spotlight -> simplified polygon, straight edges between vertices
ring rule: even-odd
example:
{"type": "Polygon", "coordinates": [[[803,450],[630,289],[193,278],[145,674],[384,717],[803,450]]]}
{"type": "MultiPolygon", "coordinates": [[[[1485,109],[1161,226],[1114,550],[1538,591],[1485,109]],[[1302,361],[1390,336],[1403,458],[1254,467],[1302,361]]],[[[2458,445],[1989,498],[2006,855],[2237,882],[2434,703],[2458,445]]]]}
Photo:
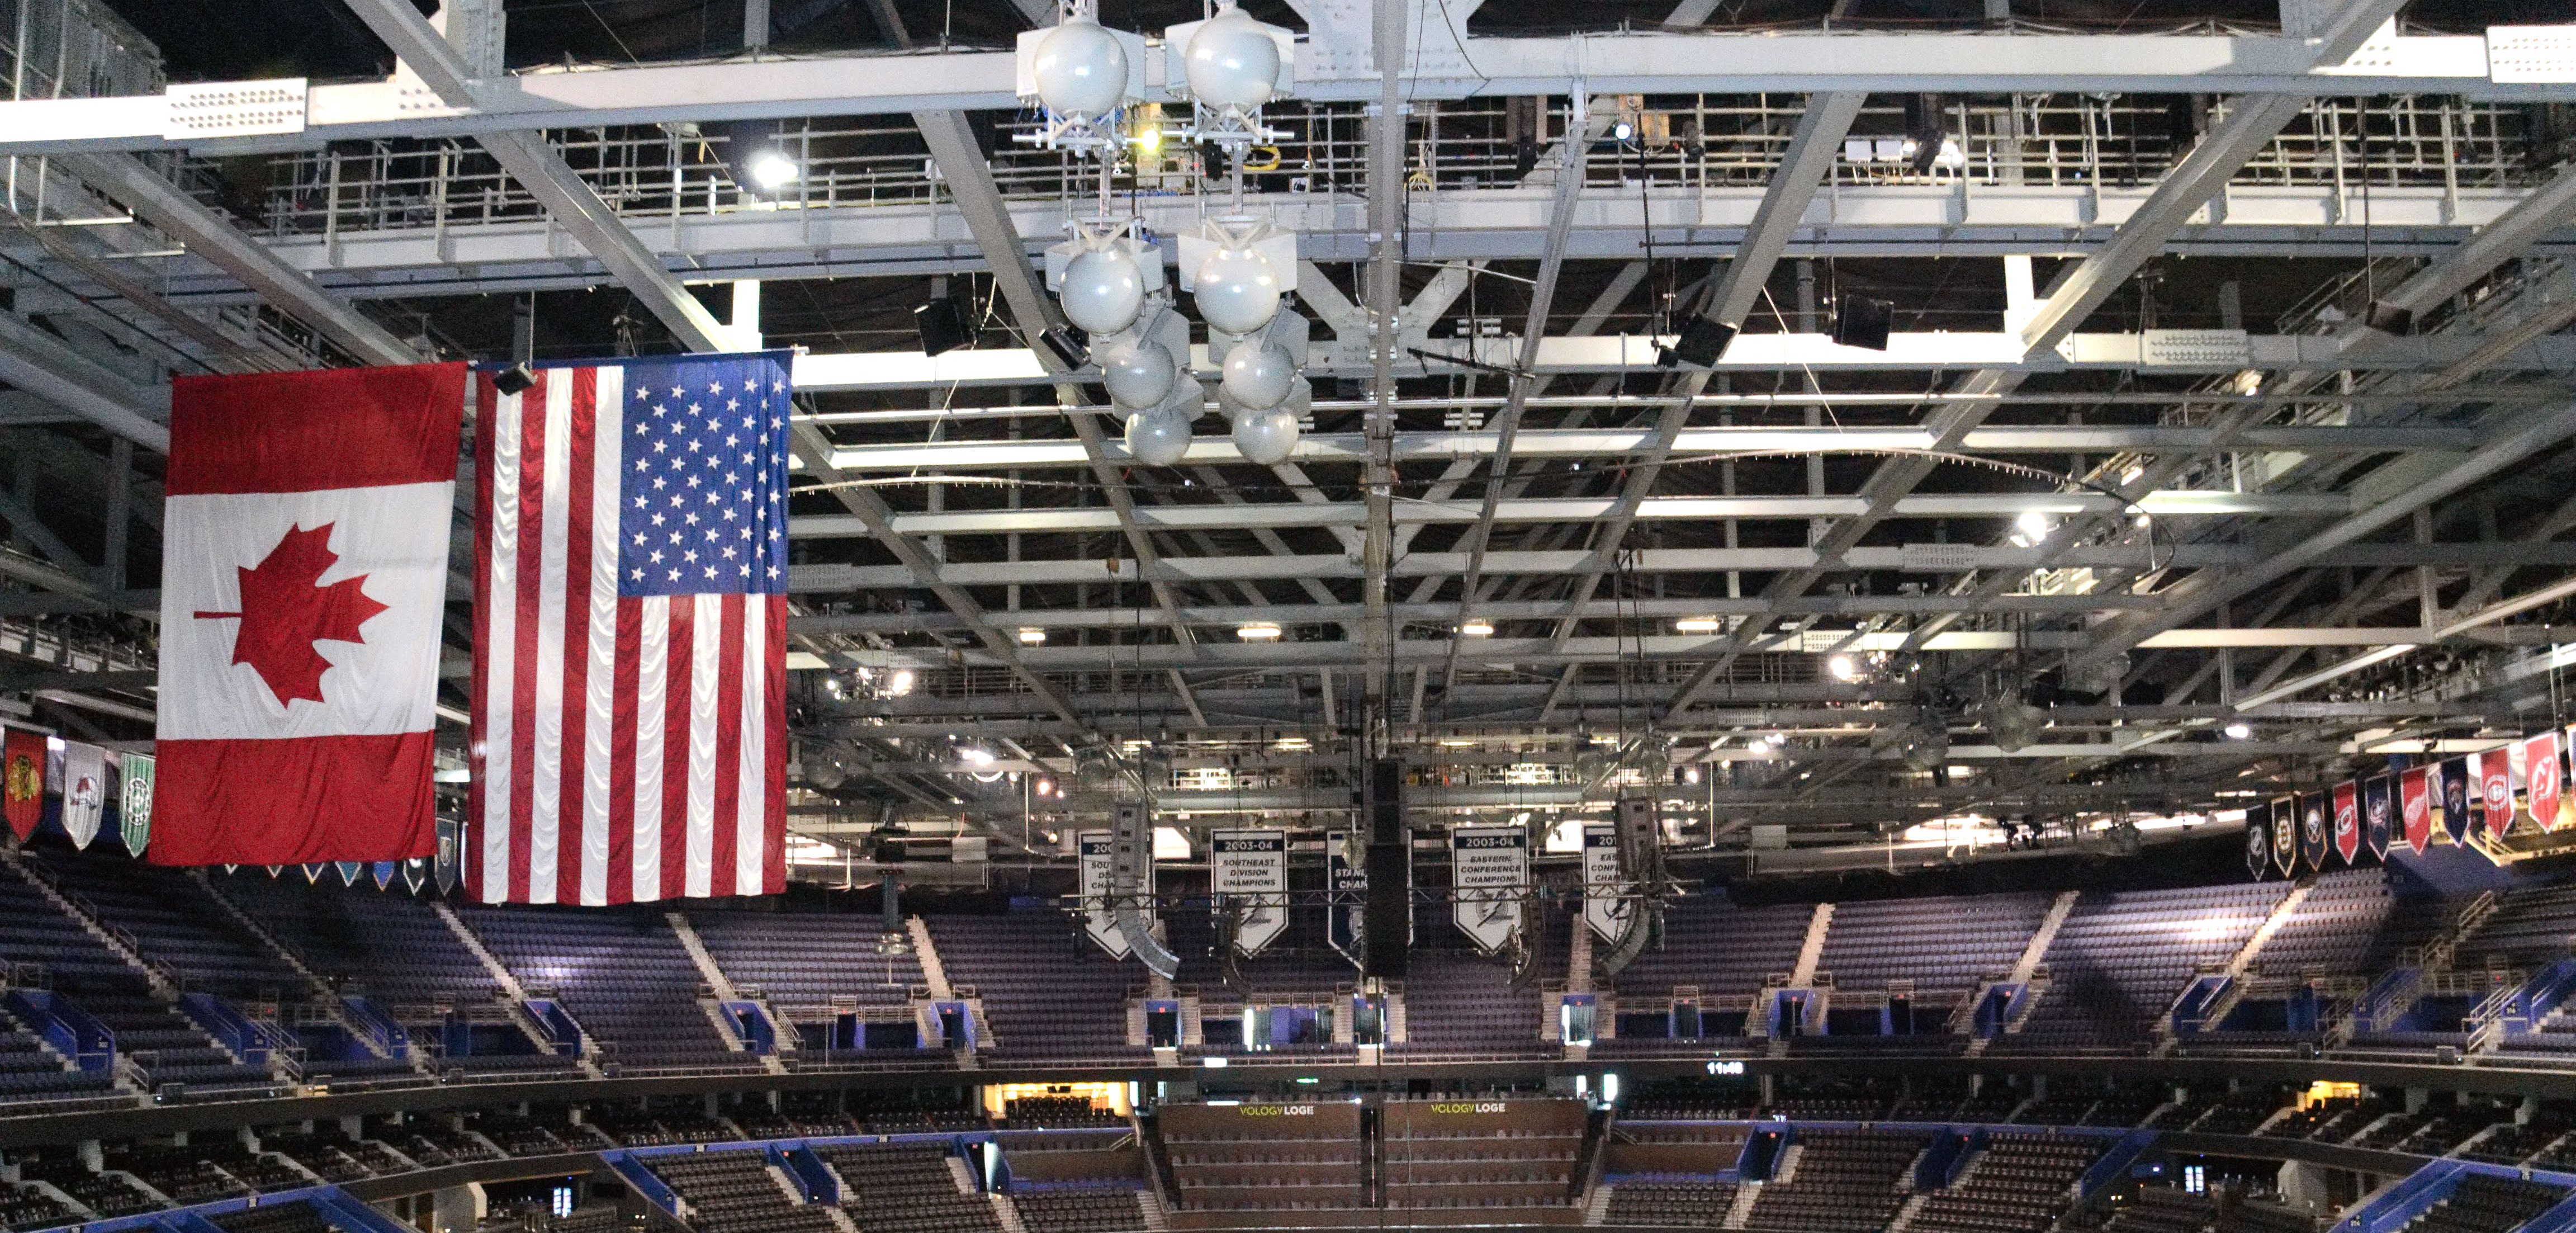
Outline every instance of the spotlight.
{"type": "Polygon", "coordinates": [[[1725,625],[1723,618],[1714,616],[1680,618],[1674,622],[1674,630],[1683,633],[1714,633],[1723,632],[1725,625]]]}
{"type": "Polygon", "coordinates": [[[960,759],[969,765],[980,768],[992,766],[996,760],[995,755],[989,751],[979,747],[966,747],[959,751],[960,759]]]}
{"type": "Polygon", "coordinates": [[[2032,509],[2020,515],[2016,521],[2017,534],[2013,538],[2018,545],[2027,546],[2044,540],[2051,531],[2050,521],[2044,513],[2032,509]]]}
{"type": "Polygon", "coordinates": [[[915,682],[914,673],[908,669],[899,669],[894,672],[889,679],[885,692],[887,696],[899,697],[907,695],[913,690],[915,682]]]}
{"type": "Polygon", "coordinates": [[[1679,363],[1686,363],[1696,368],[1714,368],[1738,330],[1733,327],[1704,316],[1695,316],[1685,324],[1672,347],[1661,350],[1658,359],[1659,366],[1672,367],[1679,363]]]}
{"type": "Polygon", "coordinates": [[[1632,140],[1635,135],[1635,128],[1632,123],[1623,119],[1615,122],[1610,131],[1614,140],[1624,143],[1632,140]]]}
{"type": "Polygon", "coordinates": [[[535,376],[527,364],[519,363],[497,373],[493,379],[494,388],[503,396],[515,396],[523,393],[535,385],[535,376]]]}
{"type": "Polygon", "coordinates": [[[1089,363],[1088,336],[1078,328],[1068,325],[1059,325],[1046,330],[1040,334],[1039,341],[1047,351],[1057,359],[1065,370],[1079,369],[1089,363]]]}
{"type": "Polygon", "coordinates": [[[1457,631],[1461,636],[1473,638],[1483,638],[1493,636],[1494,628],[1490,622],[1480,619],[1471,619],[1461,624],[1457,631]]]}
{"type": "Polygon", "coordinates": [[[1038,627],[1021,627],[1017,632],[1017,638],[1020,644],[1027,646],[1034,646],[1043,645],[1047,639],[1047,633],[1045,629],[1038,627]]]}
{"type": "Polygon", "coordinates": [[[1862,679],[1863,671],[1858,661],[1850,654],[1835,654],[1828,659],[1828,669],[1835,679],[1848,683],[1856,682],[1862,679]]]}
{"type": "Polygon", "coordinates": [[[801,172],[794,161],[776,150],[764,150],[753,156],[748,169],[755,185],[764,192],[773,191],[798,179],[801,172]]]}
{"type": "Polygon", "coordinates": [[[1245,641],[1275,641],[1281,638],[1282,634],[1281,628],[1275,623],[1259,622],[1245,624],[1237,628],[1238,639],[1245,641]]]}
{"type": "Polygon", "coordinates": [[[2248,723],[2237,721],[2226,725],[2223,732],[2229,739],[2238,740],[2250,739],[2253,731],[2248,723]]]}

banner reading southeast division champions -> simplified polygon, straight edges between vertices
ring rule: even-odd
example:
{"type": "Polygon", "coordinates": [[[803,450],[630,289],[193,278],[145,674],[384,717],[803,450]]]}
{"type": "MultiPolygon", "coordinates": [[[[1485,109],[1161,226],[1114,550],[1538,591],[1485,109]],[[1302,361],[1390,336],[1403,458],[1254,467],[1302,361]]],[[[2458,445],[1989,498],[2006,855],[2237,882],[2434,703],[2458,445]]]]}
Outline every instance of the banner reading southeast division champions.
{"type": "Polygon", "coordinates": [[[1529,882],[1526,832],[1518,826],[1458,827],[1451,831],[1453,918],[1458,927],[1472,939],[1481,952],[1491,954],[1508,945],[1521,926],[1522,899],[1529,882]]]}
{"type": "Polygon", "coordinates": [[[1246,958],[1258,956],[1286,930],[1288,922],[1287,869],[1287,832],[1275,829],[1215,830],[1211,836],[1212,886],[1219,903],[1236,911],[1234,946],[1246,958]]]}

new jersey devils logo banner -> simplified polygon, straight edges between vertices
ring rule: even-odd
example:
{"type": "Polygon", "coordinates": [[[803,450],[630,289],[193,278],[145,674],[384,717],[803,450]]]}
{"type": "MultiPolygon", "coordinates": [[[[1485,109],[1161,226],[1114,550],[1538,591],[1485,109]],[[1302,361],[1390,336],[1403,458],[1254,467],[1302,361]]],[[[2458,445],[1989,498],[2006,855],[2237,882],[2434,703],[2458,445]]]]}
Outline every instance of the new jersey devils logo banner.
{"type": "Polygon", "coordinates": [[[2561,776],[2556,731],[2551,730],[2529,738],[2523,743],[2528,804],[2531,816],[2544,831],[2557,829],[2560,825],[2561,776]]]}
{"type": "Polygon", "coordinates": [[[166,502],[153,864],[303,864],[407,858],[432,852],[432,733],[466,368],[457,364],[177,379],[166,502]]]}
{"type": "Polygon", "coordinates": [[[2508,834],[2514,822],[2515,811],[2509,753],[2502,747],[2471,756],[2477,773],[2484,821],[2491,837],[2500,840],[2508,834]]]}
{"type": "Polygon", "coordinates": [[[2430,768],[2414,767],[2403,772],[2399,781],[2400,814],[2402,819],[2402,835],[2407,846],[2420,856],[2430,843],[2432,803],[2431,799],[2430,768]]]}
{"type": "Polygon", "coordinates": [[[2333,849],[2346,865],[2354,863],[2361,846],[2360,822],[2357,784],[2351,780],[2336,786],[2333,791],[2333,849]]]}

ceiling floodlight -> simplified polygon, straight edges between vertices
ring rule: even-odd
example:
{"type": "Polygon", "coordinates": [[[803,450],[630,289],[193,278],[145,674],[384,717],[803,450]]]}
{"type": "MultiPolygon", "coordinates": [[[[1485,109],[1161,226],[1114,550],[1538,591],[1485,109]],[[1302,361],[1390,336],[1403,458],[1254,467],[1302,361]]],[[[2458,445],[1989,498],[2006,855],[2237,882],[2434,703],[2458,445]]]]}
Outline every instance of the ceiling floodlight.
{"type": "Polygon", "coordinates": [[[1491,622],[1480,619],[1470,619],[1459,626],[1457,631],[1462,637],[1481,638],[1491,637],[1495,631],[1491,622]]]}
{"type": "Polygon", "coordinates": [[[797,180],[801,172],[795,161],[777,150],[764,150],[755,155],[749,165],[749,170],[756,187],[764,192],[773,191],[797,180]]]}
{"type": "Polygon", "coordinates": [[[1020,645],[1033,646],[1043,645],[1047,639],[1047,631],[1039,627],[1021,627],[1016,634],[1020,645]]]}
{"type": "Polygon", "coordinates": [[[1282,637],[1282,631],[1278,624],[1267,622],[1241,624],[1236,631],[1239,639],[1245,641],[1276,641],[1282,637]]]}
{"type": "Polygon", "coordinates": [[[1723,618],[1715,616],[1681,618],[1675,621],[1674,627],[1677,632],[1686,633],[1714,633],[1723,632],[1725,625],[1723,618]]]}
{"type": "Polygon", "coordinates": [[[1848,654],[1835,654],[1828,659],[1828,670],[1835,679],[1848,683],[1856,682],[1862,679],[1864,671],[1855,657],[1848,654]]]}

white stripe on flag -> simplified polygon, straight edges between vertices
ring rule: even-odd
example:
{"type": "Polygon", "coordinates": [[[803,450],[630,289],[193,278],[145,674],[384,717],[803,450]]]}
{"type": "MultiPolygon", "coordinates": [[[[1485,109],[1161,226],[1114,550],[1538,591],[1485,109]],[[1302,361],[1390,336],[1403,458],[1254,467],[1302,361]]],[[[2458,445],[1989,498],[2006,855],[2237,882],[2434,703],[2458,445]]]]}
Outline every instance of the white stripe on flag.
{"type": "Polygon", "coordinates": [[[478,615],[485,623],[485,662],[475,665],[485,676],[484,750],[477,789],[482,801],[481,857],[478,865],[485,902],[506,902],[510,886],[511,787],[518,768],[513,765],[514,703],[520,511],[519,500],[522,407],[520,395],[503,396],[485,425],[493,435],[492,501],[488,519],[488,600],[478,615]]]}
{"type": "Polygon", "coordinates": [[[528,903],[556,903],[561,835],[565,631],[568,579],[571,404],[575,382],[569,372],[548,383],[544,426],[535,651],[535,727],[530,788],[528,903]]]}
{"type": "Polygon", "coordinates": [[[694,897],[711,896],[715,777],[717,773],[718,732],[723,596],[702,594],[691,597],[697,609],[693,624],[687,804],[687,842],[684,893],[694,897]]]}
{"type": "Polygon", "coordinates": [[[588,651],[582,809],[580,902],[594,906],[606,904],[611,846],[611,806],[613,789],[620,540],[623,511],[620,506],[624,399],[622,367],[611,365],[597,369],[594,414],[588,621],[588,651]]]}
{"type": "Polygon", "coordinates": [[[754,593],[744,596],[742,673],[730,686],[740,691],[736,846],[733,894],[762,894],[764,887],[767,764],[765,699],[768,595],[754,593]]]}
{"type": "Polygon", "coordinates": [[[631,878],[634,901],[660,899],[662,888],[663,763],[670,606],[669,596],[649,596],[640,600],[639,642],[632,654],[637,682],[635,711],[636,741],[631,878]]]}

